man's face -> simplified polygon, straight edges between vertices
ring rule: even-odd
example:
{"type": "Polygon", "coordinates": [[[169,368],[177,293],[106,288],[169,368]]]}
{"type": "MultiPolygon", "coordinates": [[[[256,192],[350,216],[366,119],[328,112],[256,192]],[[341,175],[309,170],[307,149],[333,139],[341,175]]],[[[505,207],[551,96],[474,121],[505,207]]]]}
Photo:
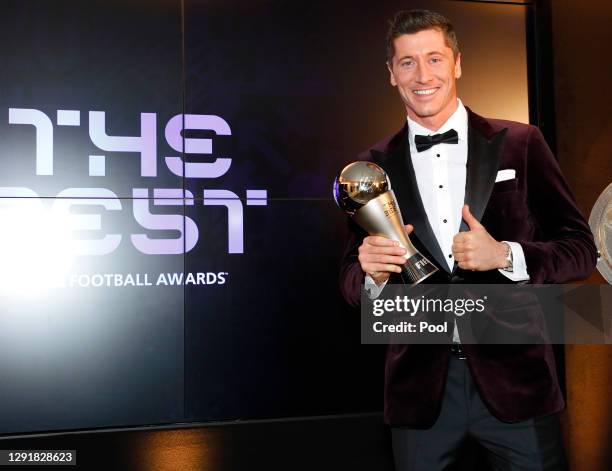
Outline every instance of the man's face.
{"type": "Polygon", "coordinates": [[[456,79],[461,76],[460,55],[455,60],[452,49],[447,45],[442,31],[435,29],[430,29],[411,34],[404,34],[394,40],[395,53],[388,67],[390,72],[390,81],[393,86],[397,87],[406,109],[408,117],[431,130],[436,131],[452,114],[456,110],[457,104],[456,79]]]}

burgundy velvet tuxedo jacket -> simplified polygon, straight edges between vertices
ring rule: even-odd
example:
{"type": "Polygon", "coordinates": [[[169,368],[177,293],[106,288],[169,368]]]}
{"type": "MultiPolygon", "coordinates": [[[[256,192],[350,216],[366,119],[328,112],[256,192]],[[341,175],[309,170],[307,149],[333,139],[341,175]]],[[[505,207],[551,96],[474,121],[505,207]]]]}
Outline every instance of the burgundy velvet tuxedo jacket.
{"type": "MultiPolygon", "coordinates": [[[[539,130],[534,126],[508,121],[483,118],[468,110],[468,151],[465,199],[472,213],[495,239],[519,242],[522,246],[531,283],[561,283],[587,278],[596,265],[596,248],[588,225],[579,210],[556,161],[539,130]],[[497,172],[504,169],[514,169],[517,178],[495,183],[497,172]]],[[[467,363],[483,400],[493,415],[505,422],[514,422],[558,412],[565,407],[557,377],[551,345],[465,345],[467,363]]],[[[450,355],[447,345],[389,345],[385,365],[385,421],[392,426],[428,427],[434,424],[440,411],[450,355]]],[[[496,270],[481,272],[464,271],[456,266],[450,272],[428,221],[419,193],[411,160],[406,125],[400,132],[360,155],[358,159],[376,162],[387,172],[399,204],[404,222],[415,227],[410,237],[415,247],[440,269],[425,283],[513,283],[496,270]]],[[[345,299],[352,305],[359,304],[364,275],[357,259],[357,250],[366,234],[350,221],[350,236],[340,269],[340,286],[345,299]]],[[[460,230],[468,230],[464,221],[460,230]]]]}

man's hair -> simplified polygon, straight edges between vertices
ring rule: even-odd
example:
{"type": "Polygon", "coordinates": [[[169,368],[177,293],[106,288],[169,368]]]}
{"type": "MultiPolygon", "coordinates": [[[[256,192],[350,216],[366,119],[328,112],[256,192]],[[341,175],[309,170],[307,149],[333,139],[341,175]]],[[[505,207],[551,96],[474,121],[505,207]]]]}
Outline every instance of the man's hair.
{"type": "Polygon", "coordinates": [[[389,28],[387,34],[387,61],[390,65],[395,52],[394,43],[395,39],[405,34],[413,34],[424,30],[435,29],[441,31],[444,35],[446,43],[452,49],[455,59],[460,51],[453,26],[447,18],[439,13],[427,10],[417,9],[412,10],[398,12],[393,19],[389,23],[389,28]]]}

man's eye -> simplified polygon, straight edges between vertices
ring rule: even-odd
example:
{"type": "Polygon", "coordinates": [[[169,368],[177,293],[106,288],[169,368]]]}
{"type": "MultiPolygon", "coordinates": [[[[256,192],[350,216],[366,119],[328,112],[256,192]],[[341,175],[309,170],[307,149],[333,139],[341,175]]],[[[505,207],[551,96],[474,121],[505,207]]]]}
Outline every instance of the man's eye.
{"type": "Polygon", "coordinates": [[[412,65],[413,65],[414,62],[412,61],[405,61],[401,63],[401,66],[404,67],[408,67],[412,65]]]}
{"type": "Polygon", "coordinates": [[[441,58],[432,58],[431,61],[433,63],[438,63],[442,61],[441,58]]]}

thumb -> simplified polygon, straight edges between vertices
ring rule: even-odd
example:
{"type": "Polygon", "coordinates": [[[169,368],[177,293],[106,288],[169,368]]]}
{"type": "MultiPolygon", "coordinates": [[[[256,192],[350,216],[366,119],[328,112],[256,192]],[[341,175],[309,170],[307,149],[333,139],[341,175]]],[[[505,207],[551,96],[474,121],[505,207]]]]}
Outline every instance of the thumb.
{"type": "Polygon", "coordinates": [[[407,224],[406,226],[405,224],[405,230],[407,235],[410,235],[414,228],[413,227],[411,224],[407,224]]]}
{"type": "Polygon", "coordinates": [[[473,216],[469,209],[469,205],[464,205],[462,209],[462,218],[464,219],[467,224],[470,230],[473,230],[481,228],[482,226],[478,220],[473,216]]]}

